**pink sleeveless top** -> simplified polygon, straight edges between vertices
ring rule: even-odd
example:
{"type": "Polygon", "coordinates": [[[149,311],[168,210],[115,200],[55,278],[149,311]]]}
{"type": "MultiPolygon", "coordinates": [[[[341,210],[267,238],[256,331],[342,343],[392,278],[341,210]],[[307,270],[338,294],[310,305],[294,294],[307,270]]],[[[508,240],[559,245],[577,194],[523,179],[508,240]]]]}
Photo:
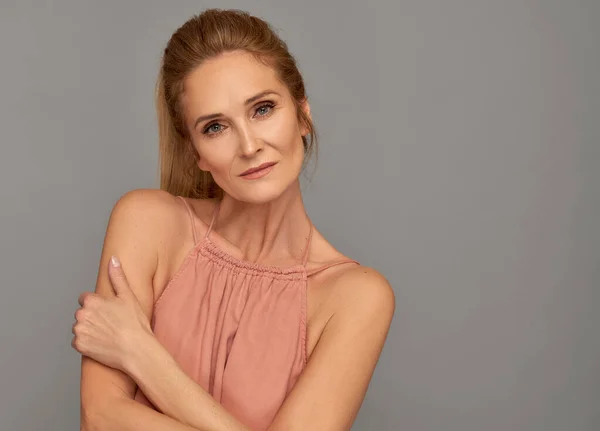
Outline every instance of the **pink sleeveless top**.
{"type": "MultiPolygon", "coordinates": [[[[194,221],[193,211],[186,200],[181,197],[190,217],[195,244],[154,305],[152,324],[154,334],[180,365],[184,372],[202,387],[242,423],[256,431],[267,429],[306,365],[307,359],[306,335],[307,321],[306,299],[308,277],[332,266],[356,261],[349,259],[335,261],[310,271],[306,267],[313,226],[311,226],[302,263],[291,267],[279,267],[248,262],[228,254],[211,241],[210,235],[218,214],[219,204],[214,209],[211,222],[203,239],[198,241],[194,221]]],[[[134,399],[151,407],[155,408],[138,388],[134,399]]]]}

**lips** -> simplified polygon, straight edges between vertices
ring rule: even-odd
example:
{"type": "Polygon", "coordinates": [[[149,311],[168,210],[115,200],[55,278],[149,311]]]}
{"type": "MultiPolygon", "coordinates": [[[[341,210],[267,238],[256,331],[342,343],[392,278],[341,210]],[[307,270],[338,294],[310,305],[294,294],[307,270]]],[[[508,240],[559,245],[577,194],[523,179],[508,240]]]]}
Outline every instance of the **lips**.
{"type": "Polygon", "coordinates": [[[240,174],[240,176],[246,176],[251,174],[257,172],[274,165],[277,163],[275,162],[266,162],[256,167],[252,168],[249,169],[240,174]]]}

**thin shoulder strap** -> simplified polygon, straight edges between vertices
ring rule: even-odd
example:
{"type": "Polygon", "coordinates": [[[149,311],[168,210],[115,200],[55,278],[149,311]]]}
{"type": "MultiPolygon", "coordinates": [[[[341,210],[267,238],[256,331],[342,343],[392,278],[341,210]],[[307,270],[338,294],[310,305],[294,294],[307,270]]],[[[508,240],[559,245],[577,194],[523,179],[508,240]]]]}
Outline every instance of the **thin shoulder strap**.
{"type": "MultiPolygon", "coordinates": [[[[334,266],[343,264],[348,263],[355,263],[359,265],[361,264],[357,261],[352,259],[347,258],[336,261],[331,262],[322,266],[311,270],[306,272],[307,278],[317,273],[334,266]]],[[[314,227],[311,221],[310,225],[310,229],[307,241],[303,258],[303,266],[306,267],[309,255],[310,246],[314,228],[314,227]]]]}
{"type": "Polygon", "coordinates": [[[343,264],[350,263],[354,263],[359,265],[361,264],[357,261],[352,259],[344,259],[332,262],[331,262],[320,267],[307,271],[307,277],[309,277],[313,275],[331,267],[343,264]]]}
{"type": "Polygon", "coordinates": [[[302,265],[305,267],[308,260],[313,230],[313,225],[311,221],[310,223],[310,228],[308,238],[306,242],[305,249],[302,261],[302,265]]]}
{"type": "Polygon", "coordinates": [[[185,206],[189,216],[191,224],[193,236],[194,243],[197,243],[198,239],[197,238],[196,228],[195,227],[194,212],[190,205],[184,197],[180,196],[177,196],[181,199],[185,206]]]}
{"type": "Polygon", "coordinates": [[[219,212],[220,206],[220,201],[218,201],[215,206],[213,210],[213,215],[212,213],[211,221],[204,238],[207,239],[209,236],[212,230],[219,212]]]}

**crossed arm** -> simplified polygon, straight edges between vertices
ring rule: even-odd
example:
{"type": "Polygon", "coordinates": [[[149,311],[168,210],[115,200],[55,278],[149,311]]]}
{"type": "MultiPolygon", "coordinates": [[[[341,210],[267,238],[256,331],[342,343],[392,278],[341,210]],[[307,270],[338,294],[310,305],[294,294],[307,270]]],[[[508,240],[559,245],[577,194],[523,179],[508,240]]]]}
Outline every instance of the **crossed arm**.
{"type": "MultiPolygon", "coordinates": [[[[138,314],[141,330],[122,335],[137,347],[120,355],[121,360],[113,363],[101,356],[82,358],[81,398],[82,431],[130,430],[165,431],[254,431],[241,423],[180,369],[177,363],[148,330],[154,301],[152,285],[160,258],[159,247],[173,232],[160,232],[159,226],[181,226],[181,221],[177,219],[180,209],[172,196],[157,190],[139,190],[126,194],[115,206],[111,215],[103,248],[95,295],[86,299],[88,307],[94,309],[94,299],[110,299],[138,314]],[[109,260],[112,255],[118,255],[127,276],[120,281],[114,268],[109,279],[109,260]],[[133,399],[137,385],[162,413],[151,409],[133,399]]],[[[362,266],[347,271],[336,280],[333,292],[339,292],[339,305],[325,327],[305,369],[269,427],[269,431],[289,430],[294,431],[309,430],[340,431],[349,429],[361,405],[385,341],[394,312],[394,294],[386,280],[374,270],[362,266]]]]}

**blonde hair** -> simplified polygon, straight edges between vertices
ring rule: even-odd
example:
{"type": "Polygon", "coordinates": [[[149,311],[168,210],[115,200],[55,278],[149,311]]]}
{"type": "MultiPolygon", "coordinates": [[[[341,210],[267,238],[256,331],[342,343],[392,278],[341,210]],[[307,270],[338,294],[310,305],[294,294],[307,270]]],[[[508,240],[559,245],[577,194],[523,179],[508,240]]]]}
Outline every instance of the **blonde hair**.
{"type": "Polygon", "coordinates": [[[243,11],[237,10],[208,9],[199,15],[195,15],[177,29],[168,42],[163,53],[156,89],[156,108],[158,120],[160,188],[172,194],[195,198],[222,198],[223,192],[208,172],[201,171],[197,165],[197,155],[185,124],[182,105],[185,78],[204,61],[226,52],[241,50],[251,54],[259,61],[273,69],[283,84],[288,88],[296,107],[299,122],[307,127],[309,131],[308,135],[302,137],[305,153],[305,163],[317,148],[317,140],[316,131],[310,118],[300,106],[306,98],[305,86],[294,57],[290,54],[285,42],[280,39],[268,23],[243,11]]]}

